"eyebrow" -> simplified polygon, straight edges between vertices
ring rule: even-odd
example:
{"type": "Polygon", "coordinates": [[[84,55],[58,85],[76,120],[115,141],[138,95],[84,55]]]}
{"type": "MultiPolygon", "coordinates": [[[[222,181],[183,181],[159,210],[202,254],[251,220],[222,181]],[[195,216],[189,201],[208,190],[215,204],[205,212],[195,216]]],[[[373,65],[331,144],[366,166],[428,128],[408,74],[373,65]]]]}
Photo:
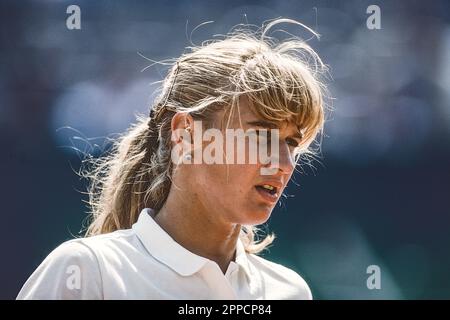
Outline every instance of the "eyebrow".
{"type": "MultiPolygon", "coordinates": [[[[279,126],[272,122],[258,120],[256,121],[248,121],[247,124],[250,125],[264,128],[275,129],[279,129],[279,126]]],[[[294,134],[289,136],[302,140],[303,138],[303,136],[301,132],[297,132],[294,134]]]]}

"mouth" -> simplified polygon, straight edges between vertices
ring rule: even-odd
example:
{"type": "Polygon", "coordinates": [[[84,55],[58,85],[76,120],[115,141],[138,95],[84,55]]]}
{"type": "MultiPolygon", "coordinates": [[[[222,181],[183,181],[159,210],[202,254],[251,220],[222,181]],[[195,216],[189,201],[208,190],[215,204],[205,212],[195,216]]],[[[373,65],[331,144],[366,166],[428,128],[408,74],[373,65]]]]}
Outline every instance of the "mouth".
{"type": "Polygon", "coordinates": [[[273,203],[277,201],[279,197],[279,190],[280,188],[269,183],[266,184],[256,185],[255,188],[260,195],[261,195],[263,199],[271,203],[273,203]]]}

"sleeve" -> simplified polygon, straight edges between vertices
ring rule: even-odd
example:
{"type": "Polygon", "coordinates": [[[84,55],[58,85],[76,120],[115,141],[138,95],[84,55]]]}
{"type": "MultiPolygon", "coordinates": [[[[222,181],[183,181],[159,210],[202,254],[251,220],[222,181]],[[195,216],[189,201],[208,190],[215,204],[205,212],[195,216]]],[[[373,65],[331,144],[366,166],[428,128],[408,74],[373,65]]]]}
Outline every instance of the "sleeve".
{"type": "Polygon", "coordinates": [[[78,239],[65,242],[51,252],[28,279],[20,291],[17,297],[18,300],[28,299],[51,300],[88,299],[102,299],[102,283],[100,270],[96,255],[90,248],[78,239]]]}
{"type": "Polygon", "coordinates": [[[279,272],[283,274],[284,281],[284,287],[286,291],[286,296],[283,298],[286,300],[313,300],[312,293],[307,283],[300,274],[291,269],[281,265],[278,265],[279,269],[279,272]]]}
{"type": "Polygon", "coordinates": [[[306,282],[301,276],[297,274],[298,278],[299,286],[300,290],[299,294],[298,299],[303,300],[313,300],[313,296],[310,288],[306,282]]]}

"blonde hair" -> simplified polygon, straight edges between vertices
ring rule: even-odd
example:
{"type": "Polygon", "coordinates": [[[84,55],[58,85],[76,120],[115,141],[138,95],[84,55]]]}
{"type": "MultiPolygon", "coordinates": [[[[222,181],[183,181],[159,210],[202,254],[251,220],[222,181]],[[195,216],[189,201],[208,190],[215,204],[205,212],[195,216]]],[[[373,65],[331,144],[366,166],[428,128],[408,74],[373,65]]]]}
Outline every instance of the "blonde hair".
{"type": "MultiPolygon", "coordinates": [[[[218,110],[229,108],[231,114],[237,108],[239,113],[239,97],[247,97],[252,104],[253,110],[263,118],[274,122],[293,121],[304,136],[303,153],[311,153],[309,147],[323,127],[324,120],[323,85],[319,78],[326,69],[320,58],[306,42],[295,37],[280,42],[266,34],[274,25],[285,22],[301,25],[316,35],[312,30],[298,22],[287,19],[276,19],[255,32],[245,26],[234,29],[222,39],[209,40],[196,47],[189,47],[190,51],[175,60],[169,73],[163,81],[162,91],[151,110],[150,117],[138,116],[137,121],[129,130],[115,141],[109,153],[99,158],[84,159],[83,163],[90,165],[80,173],[89,180],[88,195],[92,222],[87,229],[86,236],[90,236],[130,228],[143,208],[149,207],[158,212],[166,200],[170,191],[173,166],[171,159],[171,119],[176,112],[188,112],[194,118],[207,123],[218,110]]],[[[261,242],[257,237],[257,229],[253,226],[243,226],[241,235],[246,251],[250,253],[258,253],[274,240],[274,235],[268,235],[261,242]]]]}

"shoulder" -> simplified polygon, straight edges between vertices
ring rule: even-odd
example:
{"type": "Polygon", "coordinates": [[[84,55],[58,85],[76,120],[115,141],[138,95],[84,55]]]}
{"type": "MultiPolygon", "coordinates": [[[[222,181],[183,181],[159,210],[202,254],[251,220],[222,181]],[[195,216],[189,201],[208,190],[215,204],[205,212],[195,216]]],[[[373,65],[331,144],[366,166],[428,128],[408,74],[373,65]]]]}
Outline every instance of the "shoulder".
{"type": "Polygon", "coordinates": [[[72,239],[61,244],[49,254],[28,279],[18,294],[17,299],[101,299],[103,295],[103,286],[107,270],[116,265],[120,265],[122,260],[118,257],[124,256],[124,252],[128,256],[138,255],[142,246],[133,229],[127,229],[85,238],[72,239]]]}
{"type": "Polygon", "coordinates": [[[75,266],[81,269],[87,269],[85,268],[94,269],[97,265],[97,261],[96,256],[92,250],[89,246],[85,244],[84,239],[80,238],[79,239],[75,239],[64,242],[52,251],[48,255],[40,265],[37,270],[55,269],[59,271],[64,271],[64,266],[75,266]]]}
{"type": "Polygon", "coordinates": [[[92,236],[73,240],[71,241],[78,241],[82,245],[88,248],[97,255],[102,253],[104,251],[116,250],[120,248],[133,246],[137,241],[137,237],[133,229],[127,229],[123,230],[119,230],[109,233],[92,236]]]}
{"type": "Polygon", "coordinates": [[[75,264],[81,268],[98,268],[99,262],[105,254],[122,249],[125,247],[132,247],[135,236],[132,230],[129,229],[125,230],[120,230],[109,233],[83,238],[77,238],[64,242],[52,251],[45,259],[40,266],[41,267],[52,265],[56,265],[75,264]]]}
{"type": "Polygon", "coordinates": [[[84,243],[83,239],[73,239],[63,243],[56,248],[49,254],[28,279],[19,293],[17,299],[71,299],[98,298],[101,294],[101,276],[96,255],[90,247],[84,243]]]}
{"type": "Polygon", "coordinates": [[[268,287],[265,291],[269,290],[280,295],[268,297],[268,299],[285,299],[312,300],[312,293],[306,281],[295,271],[283,265],[276,263],[254,254],[249,254],[249,259],[263,279],[264,283],[268,287]]]}
{"type": "Polygon", "coordinates": [[[42,264],[48,264],[51,262],[62,262],[60,263],[69,262],[77,262],[81,265],[91,264],[95,264],[95,254],[89,246],[85,244],[85,239],[81,238],[69,240],[61,244],[50,253],[46,258],[42,264]]]}

